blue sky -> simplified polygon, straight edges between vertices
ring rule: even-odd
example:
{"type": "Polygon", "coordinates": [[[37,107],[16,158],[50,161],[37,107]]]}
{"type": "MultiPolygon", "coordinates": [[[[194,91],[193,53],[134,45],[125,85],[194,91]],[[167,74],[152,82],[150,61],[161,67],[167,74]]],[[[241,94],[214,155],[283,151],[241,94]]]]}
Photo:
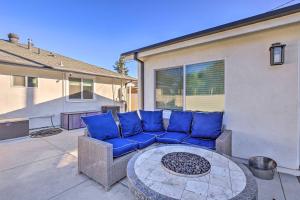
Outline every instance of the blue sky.
{"type": "MultiPolygon", "coordinates": [[[[0,16],[0,38],[6,38],[7,33],[12,32],[17,33],[20,37],[22,42],[26,43],[28,38],[32,38],[35,46],[52,51],[109,69],[113,69],[113,65],[121,53],[127,51],[165,40],[211,27],[268,11],[288,1],[289,0],[176,0],[81,0],[50,0],[52,1],[45,0],[41,1],[35,0],[10,0],[8,1],[0,0],[1,9],[0,16]]],[[[130,75],[136,76],[136,65],[133,61],[126,64],[130,69],[130,75]]],[[[300,0],[295,0],[288,5],[299,3],[300,0]]]]}

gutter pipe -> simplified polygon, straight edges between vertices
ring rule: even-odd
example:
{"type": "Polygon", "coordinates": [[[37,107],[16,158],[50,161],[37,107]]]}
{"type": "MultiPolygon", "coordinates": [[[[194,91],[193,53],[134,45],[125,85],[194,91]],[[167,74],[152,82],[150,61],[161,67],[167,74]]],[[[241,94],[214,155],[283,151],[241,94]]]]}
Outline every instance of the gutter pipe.
{"type": "Polygon", "coordinates": [[[139,62],[140,66],[140,76],[141,74],[140,81],[140,87],[139,85],[141,96],[140,94],[141,98],[141,101],[140,106],[141,104],[141,109],[144,109],[144,62],[138,58],[138,52],[134,52],[134,60],[138,62],[139,62]]]}

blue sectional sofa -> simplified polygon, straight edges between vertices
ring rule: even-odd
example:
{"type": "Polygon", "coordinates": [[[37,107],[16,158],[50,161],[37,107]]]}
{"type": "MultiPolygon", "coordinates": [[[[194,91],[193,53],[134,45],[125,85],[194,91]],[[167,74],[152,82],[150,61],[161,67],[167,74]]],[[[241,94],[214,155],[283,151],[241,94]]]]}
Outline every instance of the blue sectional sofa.
{"type": "Polygon", "coordinates": [[[86,136],[79,136],[78,155],[79,171],[100,183],[107,189],[115,182],[126,176],[126,167],[129,160],[136,152],[145,148],[155,143],[192,145],[210,149],[224,154],[231,155],[231,131],[227,130],[222,130],[222,126],[223,112],[199,112],[177,111],[172,111],[171,115],[169,120],[163,118],[163,111],[147,111],[141,110],[138,112],[118,113],[119,125],[115,122],[111,112],[99,115],[83,117],[82,118],[87,127],[86,136]]]}

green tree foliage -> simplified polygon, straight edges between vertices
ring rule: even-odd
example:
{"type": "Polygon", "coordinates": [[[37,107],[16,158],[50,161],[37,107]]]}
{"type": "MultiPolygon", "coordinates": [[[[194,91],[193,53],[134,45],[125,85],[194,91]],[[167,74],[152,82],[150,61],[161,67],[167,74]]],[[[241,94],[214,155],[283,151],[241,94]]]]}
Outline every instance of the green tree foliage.
{"type": "Polygon", "coordinates": [[[118,61],[116,61],[114,66],[113,66],[115,71],[116,71],[121,74],[126,75],[128,75],[129,70],[128,69],[125,64],[125,61],[123,57],[120,57],[118,61]]]}

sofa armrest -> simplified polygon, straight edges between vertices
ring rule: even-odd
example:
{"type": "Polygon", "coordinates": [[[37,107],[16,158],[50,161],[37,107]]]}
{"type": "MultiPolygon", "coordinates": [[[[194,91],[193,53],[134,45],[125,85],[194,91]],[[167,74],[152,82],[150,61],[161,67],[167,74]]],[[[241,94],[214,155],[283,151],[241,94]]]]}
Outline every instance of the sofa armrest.
{"type": "Polygon", "coordinates": [[[232,156],[232,131],[230,130],[223,130],[221,134],[216,140],[216,150],[218,153],[225,154],[231,156],[232,156]]]}
{"type": "Polygon", "coordinates": [[[79,171],[85,172],[84,171],[84,169],[97,167],[97,165],[101,165],[101,167],[110,166],[113,164],[113,148],[112,144],[86,136],[79,136],[78,139],[78,163],[79,171]]]}

